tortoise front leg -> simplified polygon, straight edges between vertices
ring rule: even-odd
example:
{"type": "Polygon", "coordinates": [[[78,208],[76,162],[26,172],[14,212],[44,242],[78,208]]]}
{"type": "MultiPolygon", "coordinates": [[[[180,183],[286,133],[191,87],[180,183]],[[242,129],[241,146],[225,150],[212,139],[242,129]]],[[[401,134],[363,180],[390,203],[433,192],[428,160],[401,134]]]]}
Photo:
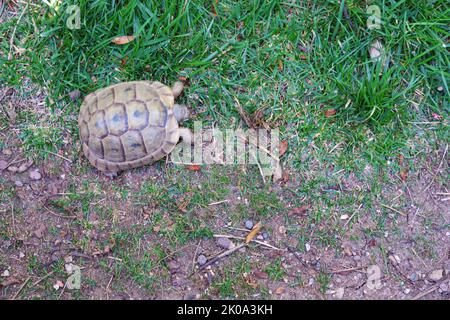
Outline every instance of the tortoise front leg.
{"type": "Polygon", "coordinates": [[[190,111],[188,106],[185,105],[175,104],[173,108],[174,115],[177,121],[180,122],[181,122],[190,118],[191,116],[191,111],[190,111]]]}

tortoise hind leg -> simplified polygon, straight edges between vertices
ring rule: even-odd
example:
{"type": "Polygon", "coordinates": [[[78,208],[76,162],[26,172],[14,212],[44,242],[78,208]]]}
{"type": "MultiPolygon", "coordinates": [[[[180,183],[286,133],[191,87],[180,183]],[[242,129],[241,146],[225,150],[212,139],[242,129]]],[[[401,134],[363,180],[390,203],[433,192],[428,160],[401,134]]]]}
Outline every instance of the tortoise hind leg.
{"type": "Polygon", "coordinates": [[[186,128],[179,128],[179,135],[182,139],[183,143],[190,145],[193,145],[194,143],[194,136],[193,132],[190,129],[186,128]]]}

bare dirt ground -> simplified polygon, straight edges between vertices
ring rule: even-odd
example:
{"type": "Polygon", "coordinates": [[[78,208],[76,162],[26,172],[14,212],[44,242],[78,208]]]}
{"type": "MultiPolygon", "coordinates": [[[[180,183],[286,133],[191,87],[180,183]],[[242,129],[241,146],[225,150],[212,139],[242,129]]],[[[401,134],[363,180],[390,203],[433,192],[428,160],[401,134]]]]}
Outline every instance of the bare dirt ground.
{"type": "MultiPolygon", "coordinates": [[[[50,154],[47,160],[29,162],[15,126],[0,130],[4,146],[0,153],[0,297],[4,299],[48,298],[53,299],[207,299],[215,298],[298,299],[449,299],[450,245],[448,190],[441,177],[448,168],[448,152],[446,146],[430,151],[416,162],[417,171],[411,172],[406,182],[389,173],[392,183],[380,187],[380,203],[372,203],[376,211],[370,211],[366,204],[351,204],[353,214],[345,216],[336,211],[329,220],[316,223],[313,214],[328,209],[312,202],[307,197],[301,202],[305,206],[292,210],[299,203],[291,192],[304,183],[305,175],[292,173],[289,181],[268,188],[286,210],[271,214],[263,219],[264,230],[271,231],[268,240],[258,238],[271,246],[254,244],[237,251],[199,272],[199,256],[203,255],[209,260],[219,253],[243,241],[235,239],[226,240],[200,236],[181,241],[182,237],[190,234],[189,227],[179,230],[179,222],[167,207],[182,205],[186,195],[171,195],[170,186],[179,179],[188,179],[188,185],[201,187],[217,168],[205,167],[199,172],[178,169],[164,163],[126,172],[112,181],[89,166],[78,145],[78,139],[62,128],[65,143],[57,154],[50,154]],[[147,196],[136,197],[148,181],[158,182],[160,190],[152,190],[162,197],[170,195],[166,204],[145,200],[147,196]],[[81,266],[82,284],[79,290],[69,290],[65,285],[73,265],[81,266]],[[305,230],[306,243],[300,244],[297,229],[305,230]],[[331,238],[328,242],[319,239],[324,233],[331,238]],[[377,215],[383,216],[381,228],[377,215]],[[332,231],[340,227],[344,232],[332,231]]],[[[187,213],[179,212],[189,221],[195,220],[215,233],[245,237],[248,233],[243,224],[245,220],[232,218],[242,207],[251,212],[253,205],[241,196],[245,185],[239,172],[220,169],[220,175],[229,175],[230,181],[224,185],[228,192],[224,203],[193,207],[187,213]]],[[[3,102],[15,106],[16,114],[31,108],[39,113],[39,105],[44,103],[45,94],[38,90],[26,98],[1,89],[0,96],[5,95],[3,102]]],[[[350,174],[340,179],[339,194],[366,193],[370,187],[365,180],[350,174]]],[[[49,116],[44,110],[39,117],[45,119],[49,116]]],[[[252,179],[258,181],[257,173],[252,179]]]]}

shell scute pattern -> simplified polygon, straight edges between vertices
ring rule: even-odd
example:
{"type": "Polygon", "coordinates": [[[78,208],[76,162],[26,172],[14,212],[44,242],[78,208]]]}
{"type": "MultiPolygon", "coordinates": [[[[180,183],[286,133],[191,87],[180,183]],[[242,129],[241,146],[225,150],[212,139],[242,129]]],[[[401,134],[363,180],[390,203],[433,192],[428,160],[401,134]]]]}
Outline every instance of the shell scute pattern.
{"type": "Polygon", "coordinates": [[[86,97],[81,107],[78,121],[80,138],[83,145],[83,150],[92,165],[102,171],[119,171],[137,167],[151,163],[160,159],[172,151],[179,139],[178,124],[173,113],[174,98],[171,89],[158,82],[135,81],[113,85],[90,94],[86,97]]]}

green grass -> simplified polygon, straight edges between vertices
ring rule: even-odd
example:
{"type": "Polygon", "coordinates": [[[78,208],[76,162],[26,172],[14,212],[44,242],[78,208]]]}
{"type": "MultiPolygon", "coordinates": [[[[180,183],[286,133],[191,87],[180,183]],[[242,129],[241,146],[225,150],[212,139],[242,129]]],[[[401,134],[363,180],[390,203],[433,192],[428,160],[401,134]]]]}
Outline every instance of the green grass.
{"type": "MultiPolygon", "coordinates": [[[[79,88],[85,94],[114,82],[141,79],[157,79],[170,84],[180,76],[189,77],[190,83],[186,100],[202,112],[198,117],[224,125],[239,117],[235,107],[235,98],[249,113],[261,108],[269,124],[279,126],[286,135],[292,136],[292,150],[302,150],[305,142],[319,145],[344,141],[346,150],[351,152],[356,148],[372,160],[380,161],[397,149],[405,146],[411,128],[409,121],[424,117],[431,120],[431,114],[435,112],[445,116],[448,111],[448,54],[444,45],[449,12],[444,1],[414,3],[410,1],[384,2],[382,9],[382,29],[366,29],[367,14],[358,1],[346,1],[354,29],[342,16],[340,4],[336,1],[307,6],[301,1],[292,5],[276,0],[267,2],[255,0],[239,4],[229,1],[219,1],[215,17],[209,7],[195,0],[181,3],[132,0],[125,7],[120,0],[111,5],[108,1],[78,1],[81,11],[81,29],[67,29],[65,8],[72,3],[66,0],[57,11],[45,5],[29,6],[16,31],[15,44],[28,50],[19,57],[10,61],[3,59],[1,81],[9,85],[20,86],[23,74],[46,87],[50,95],[47,102],[50,110],[64,109],[64,114],[76,114],[79,103],[70,102],[68,93],[79,88]],[[370,61],[367,50],[375,39],[382,40],[386,52],[385,63],[370,61]],[[118,35],[135,35],[137,39],[121,47],[110,42],[118,35]],[[323,110],[331,108],[337,111],[336,117],[325,120],[323,110]],[[412,101],[421,106],[419,110],[412,108],[412,101]],[[418,102],[415,90],[423,92],[418,102]],[[443,92],[436,92],[437,86],[443,86],[443,92]],[[299,46],[306,47],[308,52],[300,51],[299,46]]],[[[45,150],[52,144],[58,145],[57,127],[36,129],[28,126],[23,131],[24,145],[45,150]]],[[[6,55],[9,50],[7,39],[16,21],[12,20],[0,27],[5,36],[0,47],[6,55]]],[[[75,134],[76,125],[73,120],[71,127],[75,134]]],[[[299,159],[293,154],[293,163],[299,159]]]]}

